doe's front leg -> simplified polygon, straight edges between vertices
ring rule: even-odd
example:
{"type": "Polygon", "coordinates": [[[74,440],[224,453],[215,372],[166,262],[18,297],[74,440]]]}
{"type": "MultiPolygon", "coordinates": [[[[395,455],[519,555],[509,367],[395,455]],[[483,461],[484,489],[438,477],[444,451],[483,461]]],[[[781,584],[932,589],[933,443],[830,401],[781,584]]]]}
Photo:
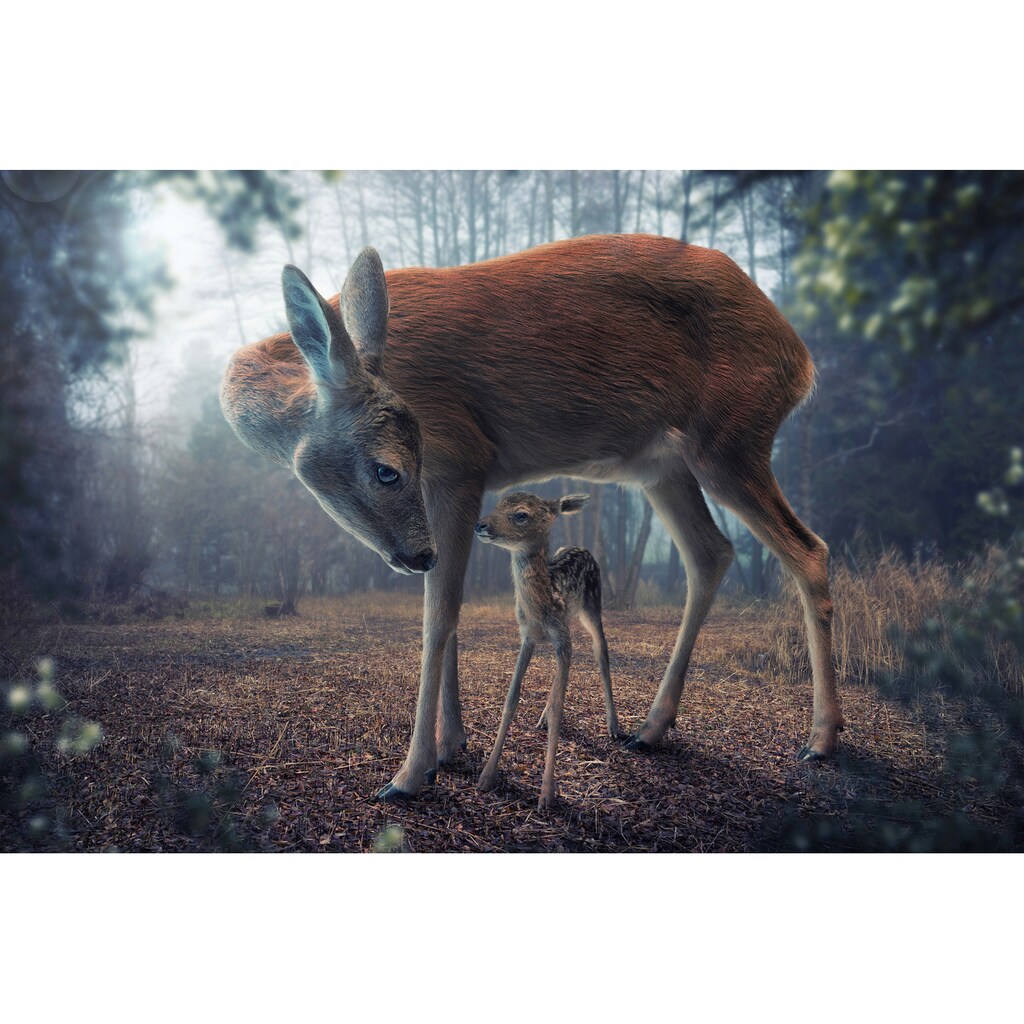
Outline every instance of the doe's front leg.
{"type": "Polygon", "coordinates": [[[440,696],[435,734],[438,764],[443,766],[453,760],[459,751],[466,749],[468,739],[462,720],[458,676],[458,633],[453,632],[447,644],[443,665],[440,696]]]}
{"type": "Polygon", "coordinates": [[[421,677],[412,740],[404,764],[389,783],[377,792],[375,799],[386,802],[400,801],[416,796],[425,784],[434,782],[437,769],[437,751],[435,727],[446,638],[425,631],[421,668],[421,677]]]}
{"type": "Polygon", "coordinates": [[[377,793],[376,800],[397,801],[415,796],[425,784],[434,782],[438,763],[437,725],[441,684],[449,643],[453,644],[463,592],[463,583],[482,491],[477,489],[448,494],[425,485],[428,513],[438,552],[438,563],[425,577],[424,595],[423,646],[420,682],[412,740],[405,762],[390,782],[377,793]]]}

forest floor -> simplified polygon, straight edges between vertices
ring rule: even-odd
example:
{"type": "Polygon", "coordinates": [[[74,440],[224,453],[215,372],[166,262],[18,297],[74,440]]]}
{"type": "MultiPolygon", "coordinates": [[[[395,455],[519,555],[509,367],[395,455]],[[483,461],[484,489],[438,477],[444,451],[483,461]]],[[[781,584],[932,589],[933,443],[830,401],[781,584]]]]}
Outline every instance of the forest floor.
{"type": "MultiPolygon", "coordinates": [[[[945,740],[956,728],[956,709],[939,701],[922,710],[885,701],[871,685],[849,684],[840,689],[847,726],[836,761],[797,763],[811,720],[811,683],[779,671],[770,652],[777,639],[753,606],[718,604],[698,640],[677,725],[658,751],[634,754],[606,736],[599,678],[586,636],[578,634],[558,759],[559,804],[544,814],[536,809],[546,739],[534,725],[542,710],[553,667],[550,651],[538,650],[503,757],[497,789],[480,795],[474,785],[494,737],[519,641],[510,601],[465,607],[460,628],[460,677],[469,745],[414,802],[380,805],[371,798],[401,765],[411,732],[418,680],[421,609],[418,601],[386,596],[304,602],[301,615],[283,620],[228,614],[102,623],[52,620],[10,631],[0,652],[3,677],[29,677],[34,659],[46,655],[56,662],[55,683],[70,713],[101,723],[105,739],[84,757],[59,755],[53,742],[60,714],[43,715],[30,726],[48,782],[48,805],[61,824],[60,839],[46,840],[42,848],[100,851],[190,851],[225,847],[275,851],[759,851],[829,847],[829,836],[869,804],[891,829],[924,817],[965,815],[983,824],[1002,814],[966,781],[946,774],[945,740]]],[[[679,610],[659,607],[605,614],[621,727],[633,730],[645,716],[674,642],[679,610]]],[[[26,849],[24,812],[0,812],[0,850],[26,849]]]]}

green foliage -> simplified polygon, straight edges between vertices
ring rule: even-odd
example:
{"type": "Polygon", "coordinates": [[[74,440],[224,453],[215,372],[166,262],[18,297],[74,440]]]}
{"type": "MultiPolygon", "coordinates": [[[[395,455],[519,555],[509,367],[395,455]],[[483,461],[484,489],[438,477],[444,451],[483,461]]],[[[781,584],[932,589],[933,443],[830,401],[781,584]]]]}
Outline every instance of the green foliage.
{"type": "Polygon", "coordinates": [[[941,350],[958,353],[975,350],[987,331],[1024,309],[1024,172],[928,171],[915,172],[837,171],[830,174],[822,199],[808,213],[809,230],[796,270],[801,279],[800,298],[809,313],[827,305],[841,332],[858,334],[890,350],[910,354],[941,350]]]}
{"type": "Polygon", "coordinates": [[[1006,523],[986,514],[974,497],[1000,470],[1004,451],[1016,440],[1015,425],[1024,415],[1024,391],[1014,383],[1024,378],[1024,351],[1018,343],[1024,298],[1024,175],[1014,172],[833,172],[805,191],[799,255],[795,261],[796,298],[786,307],[811,349],[821,375],[818,392],[807,414],[814,419],[810,450],[816,498],[812,525],[835,547],[866,538],[873,549],[895,543],[906,556],[936,549],[949,558],[962,558],[990,543],[1005,543],[1010,535],[1006,523]]]}
{"type": "Polygon", "coordinates": [[[265,171],[239,170],[235,171],[189,171],[159,172],[151,175],[154,181],[170,181],[179,194],[202,205],[219,224],[229,245],[243,251],[252,251],[255,246],[257,230],[264,223],[276,224],[287,238],[296,239],[301,235],[301,228],[295,216],[302,202],[289,186],[285,177],[278,173],[265,171]]]}
{"type": "Polygon", "coordinates": [[[396,824],[391,824],[378,833],[373,842],[372,853],[392,853],[407,852],[408,848],[403,828],[396,824]]]}

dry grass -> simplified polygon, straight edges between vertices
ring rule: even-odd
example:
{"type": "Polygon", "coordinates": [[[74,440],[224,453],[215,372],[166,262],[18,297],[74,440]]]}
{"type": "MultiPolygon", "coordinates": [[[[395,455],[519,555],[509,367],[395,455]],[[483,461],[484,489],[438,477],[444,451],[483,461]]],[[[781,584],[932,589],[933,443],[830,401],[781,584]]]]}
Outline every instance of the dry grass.
{"type": "MultiPolygon", "coordinates": [[[[885,642],[889,613],[874,606],[882,600],[909,626],[947,593],[951,583],[904,566],[884,579],[837,578],[839,655],[848,676],[842,692],[848,725],[839,762],[822,765],[796,763],[810,721],[811,695],[803,637],[795,632],[793,611],[725,602],[716,607],[697,645],[679,720],[661,751],[646,756],[629,753],[605,737],[600,683],[584,638],[579,636],[559,757],[560,805],[542,816],[535,807],[543,760],[543,736],[532,728],[542,707],[553,664],[549,654],[539,656],[527,679],[520,714],[507,743],[498,790],[481,796],[474,785],[494,735],[519,640],[509,600],[466,607],[460,629],[464,709],[471,745],[416,802],[396,808],[368,800],[400,765],[411,732],[419,665],[420,602],[387,595],[306,602],[298,618],[237,617],[237,609],[210,606],[201,617],[111,623],[38,621],[10,638],[3,652],[8,673],[23,672],[42,653],[56,658],[58,684],[75,714],[102,722],[107,740],[87,757],[71,763],[54,752],[45,719],[36,725],[37,747],[54,781],[54,798],[65,810],[71,849],[188,850],[210,848],[209,838],[187,836],[168,813],[155,781],[163,773],[180,786],[199,786],[193,759],[205,749],[222,753],[220,772],[236,772],[244,787],[237,811],[247,837],[260,849],[364,851],[398,846],[415,851],[738,851],[778,849],[784,821],[842,817],[854,801],[917,802],[939,816],[965,807],[980,820],[997,820],[1001,814],[968,781],[945,773],[944,736],[958,726],[955,707],[931,707],[927,718],[881,698],[858,666],[898,656],[885,642]],[[273,803],[277,820],[263,824],[259,812],[273,803]],[[168,755],[168,734],[181,743],[168,755]],[[871,613],[858,628],[858,609],[871,613]]],[[[624,728],[634,727],[645,715],[675,640],[679,609],[647,607],[635,612],[605,614],[617,701],[624,728]]],[[[0,817],[0,849],[23,845],[16,816],[0,817]]]]}
{"type": "MultiPolygon", "coordinates": [[[[938,625],[940,650],[962,663],[963,652],[953,641],[949,608],[955,605],[970,607],[991,589],[1002,555],[995,549],[986,556],[959,567],[938,562],[910,563],[893,550],[861,568],[837,562],[833,570],[832,591],[835,608],[834,631],[834,653],[839,679],[867,684],[881,673],[896,676],[909,671],[902,635],[918,633],[929,621],[938,625]]],[[[799,642],[804,626],[795,587],[788,581],[782,599],[762,605],[762,619],[773,633],[772,659],[783,673],[809,672],[806,647],[799,642]]],[[[985,638],[984,668],[988,677],[1013,695],[1024,695],[1024,669],[1019,652],[990,635],[985,638]]]]}

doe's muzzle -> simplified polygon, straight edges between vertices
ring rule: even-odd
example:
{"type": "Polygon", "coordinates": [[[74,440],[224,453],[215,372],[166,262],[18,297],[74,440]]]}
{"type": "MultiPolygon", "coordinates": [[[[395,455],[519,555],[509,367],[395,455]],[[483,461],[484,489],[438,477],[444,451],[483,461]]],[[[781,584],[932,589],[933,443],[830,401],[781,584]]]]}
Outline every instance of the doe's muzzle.
{"type": "Polygon", "coordinates": [[[395,556],[398,561],[410,571],[416,573],[425,573],[431,570],[436,564],[437,560],[436,553],[431,549],[427,549],[415,555],[400,553],[395,556]]]}

